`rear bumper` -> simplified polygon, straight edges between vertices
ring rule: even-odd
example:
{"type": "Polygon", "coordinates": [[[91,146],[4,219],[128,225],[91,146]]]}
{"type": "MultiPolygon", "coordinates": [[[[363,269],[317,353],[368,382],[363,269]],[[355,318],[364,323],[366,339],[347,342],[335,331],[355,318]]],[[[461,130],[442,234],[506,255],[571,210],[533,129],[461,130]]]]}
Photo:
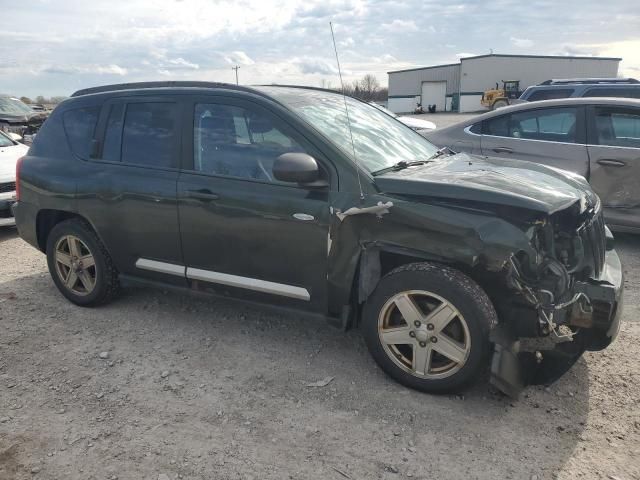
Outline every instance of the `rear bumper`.
{"type": "Polygon", "coordinates": [[[40,249],[38,242],[36,228],[36,221],[38,210],[37,206],[20,201],[13,204],[12,211],[15,218],[15,223],[18,229],[18,233],[22,239],[36,248],[40,249]]]}

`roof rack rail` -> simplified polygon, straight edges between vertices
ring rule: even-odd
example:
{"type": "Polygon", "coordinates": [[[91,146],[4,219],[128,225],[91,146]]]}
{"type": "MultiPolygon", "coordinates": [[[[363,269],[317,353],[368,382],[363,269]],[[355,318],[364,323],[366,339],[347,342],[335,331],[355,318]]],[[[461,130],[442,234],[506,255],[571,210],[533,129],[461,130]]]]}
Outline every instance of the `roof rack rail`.
{"type": "Polygon", "coordinates": [[[218,82],[192,81],[153,81],[149,82],[139,82],[116,84],[92,87],[79,90],[73,93],[70,97],[76,97],[84,95],[114,91],[154,88],[182,87],[191,88],[224,88],[245,91],[254,91],[250,88],[233,84],[218,82]]]}
{"type": "Polygon", "coordinates": [[[634,78],[577,78],[573,79],[550,79],[542,82],[538,85],[556,85],[579,84],[636,84],[640,83],[640,81],[634,78]]]}

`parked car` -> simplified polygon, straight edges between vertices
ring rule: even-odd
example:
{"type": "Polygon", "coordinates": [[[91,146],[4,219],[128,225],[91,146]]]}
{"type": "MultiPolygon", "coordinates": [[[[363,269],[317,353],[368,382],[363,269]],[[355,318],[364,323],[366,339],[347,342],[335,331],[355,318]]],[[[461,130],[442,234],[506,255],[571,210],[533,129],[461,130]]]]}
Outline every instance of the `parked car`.
{"type": "Polygon", "coordinates": [[[487,113],[436,131],[425,133],[426,138],[440,146],[449,146],[455,150],[489,156],[519,159],[572,171],[585,177],[602,200],[607,223],[612,229],[620,231],[640,232],[640,100],[607,98],[586,98],[580,99],[549,100],[506,107],[498,111],[487,113]]]}
{"type": "Polygon", "coordinates": [[[538,85],[528,87],[519,98],[517,103],[524,101],[535,101],[568,98],[591,97],[619,97],[640,99],[640,81],[632,78],[584,78],[582,79],[566,79],[548,80],[538,85]]]}
{"type": "Polygon", "coordinates": [[[374,102],[370,102],[374,107],[396,119],[414,130],[419,132],[428,131],[432,130],[436,128],[436,123],[426,120],[425,120],[411,116],[400,116],[383,106],[379,104],[374,102]]]}
{"type": "Polygon", "coordinates": [[[48,115],[42,112],[36,112],[18,98],[7,95],[0,95],[0,131],[16,134],[23,138],[26,142],[30,142],[48,115]]]}
{"type": "Polygon", "coordinates": [[[28,151],[28,147],[12,139],[10,135],[0,132],[0,227],[10,226],[15,224],[11,208],[16,199],[16,183],[15,179],[16,169],[16,164],[19,158],[25,155],[28,151]]]}
{"type": "Polygon", "coordinates": [[[207,292],[270,304],[321,317],[344,328],[359,325],[374,360],[392,377],[407,386],[432,393],[457,390],[478,377],[492,356],[492,383],[514,395],[526,384],[552,381],[572,365],[585,350],[602,350],[618,335],[623,272],[597,198],[583,177],[532,163],[482,158],[440,150],[420,135],[370,105],[328,90],[273,86],[251,88],[203,82],[152,82],[91,88],[77,92],[54,110],[18,167],[18,201],[14,209],[20,236],[45,254],[53,281],[66,298],[80,306],[95,306],[113,300],[121,284],[144,284],[207,292]]]}

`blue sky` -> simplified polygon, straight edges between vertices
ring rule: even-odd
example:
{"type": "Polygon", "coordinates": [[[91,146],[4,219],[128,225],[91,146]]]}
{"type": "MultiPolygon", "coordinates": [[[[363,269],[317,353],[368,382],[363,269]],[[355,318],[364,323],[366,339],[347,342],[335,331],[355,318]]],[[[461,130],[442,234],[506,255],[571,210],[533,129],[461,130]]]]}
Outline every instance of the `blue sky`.
{"type": "Polygon", "coordinates": [[[328,22],[333,20],[345,77],[348,81],[372,72],[385,85],[388,70],[456,61],[461,56],[489,53],[491,48],[495,53],[623,56],[620,74],[640,78],[640,8],[637,0],[583,1],[516,1],[348,0],[264,1],[164,0],[149,1],[137,0],[0,0],[3,12],[3,25],[0,31],[0,92],[31,96],[68,95],[78,88],[125,81],[192,79],[231,82],[235,78],[231,66],[238,64],[241,83],[295,83],[319,86],[338,83],[328,22]]]}

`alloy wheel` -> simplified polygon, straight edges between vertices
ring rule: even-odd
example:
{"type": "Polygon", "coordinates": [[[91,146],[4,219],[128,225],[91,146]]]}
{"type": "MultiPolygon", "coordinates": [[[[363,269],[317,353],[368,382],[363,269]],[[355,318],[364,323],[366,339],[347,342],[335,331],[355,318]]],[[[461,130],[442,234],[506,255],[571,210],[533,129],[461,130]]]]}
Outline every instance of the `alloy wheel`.
{"type": "Polygon", "coordinates": [[[60,280],[69,291],[77,295],[84,296],[88,295],[95,289],[96,283],[96,267],[95,258],[85,243],[77,237],[73,235],[66,235],[58,240],[55,246],[55,255],[54,253],[56,272],[60,280]]]}
{"type": "Polygon", "coordinates": [[[452,303],[429,291],[413,290],[398,293],[389,299],[381,309],[378,321],[378,336],[385,352],[400,368],[414,376],[426,379],[439,379],[448,377],[454,374],[464,366],[471,350],[471,338],[468,326],[464,318],[452,303]]]}

